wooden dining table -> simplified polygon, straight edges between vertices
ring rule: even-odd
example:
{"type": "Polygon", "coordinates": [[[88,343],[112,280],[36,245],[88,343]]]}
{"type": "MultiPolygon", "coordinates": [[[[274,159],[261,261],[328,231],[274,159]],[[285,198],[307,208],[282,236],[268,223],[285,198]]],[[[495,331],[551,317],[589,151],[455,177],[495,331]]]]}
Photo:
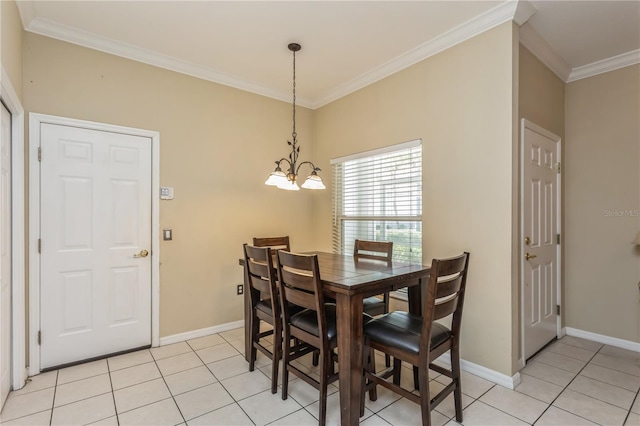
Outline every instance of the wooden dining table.
{"type": "MultiPolygon", "coordinates": [[[[342,425],[359,425],[363,343],[362,337],[363,327],[363,298],[408,287],[408,308],[410,313],[421,314],[421,293],[426,290],[430,267],[419,264],[396,262],[389,266],[383,262],[364,260],[357,261],[351,256],[319,252],[306,252],[318,255],[318,260],[324,295],[336,299],[337,309],[339,385],[340,391],[340,412],[342,425]]],[[[250,307],[249,292],[245,290],[245,356],[248,362],[251,347],[250,320],[250,307]]],[[[245,269],[245,289],[248,290],[246,268],[245,269]]],[[[243,258],[239,264],[244,265],[243,258]]]]}

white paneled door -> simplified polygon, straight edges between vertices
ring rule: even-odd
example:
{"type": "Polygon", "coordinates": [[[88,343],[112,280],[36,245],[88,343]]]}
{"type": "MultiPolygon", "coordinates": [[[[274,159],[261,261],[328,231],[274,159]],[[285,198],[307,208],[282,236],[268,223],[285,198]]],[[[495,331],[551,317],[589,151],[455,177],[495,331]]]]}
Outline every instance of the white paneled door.
{"type": "Polygon", "coordinates": [[[1,114],[0,139],[0,410],[6,399],[11,387],[11,330],[12,322],[11,303],[12,295],[11,244],[12,240],[11,229],[11,115],[4,105],[0,103],[1,114]]]}
{"type": "Polygon", "coordinates": [[[42,369],[92,358],[151,344],[151,138],[61,125],[41,123],[40,135],[41,217],[40,325],[41,335],[40,360],[42,369]]]}
{"type": "Polygon", "coordinates": [[[525,120],[523,126],[523,226],[522,245],[523,295],[524,358],[527,359],[557,336],[557,291],[559,271],[558,259],[559,201],[559,138],[525,120]]]}

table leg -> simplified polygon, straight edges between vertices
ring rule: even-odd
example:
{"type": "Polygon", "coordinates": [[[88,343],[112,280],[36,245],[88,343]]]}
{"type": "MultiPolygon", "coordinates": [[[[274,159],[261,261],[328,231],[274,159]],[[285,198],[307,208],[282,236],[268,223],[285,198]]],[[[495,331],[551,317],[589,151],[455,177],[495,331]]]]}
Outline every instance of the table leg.
{"type": "Polygon", "coordinates": [[[411,286],[407,288],[408,294],[408,307],[409,313],[416,315],[421,315],[422,306],[421,305],[422,298],[422,294],[426,294],[426,286],[428,283],[428,278],[419,279],[419,284],[411,286]]]}
{"type": "Polygon", "coordinates": [[[340,396],[341,425],[359,425],[362,364],[363,349],[362,334],[363,320],[362,322],[363,302],[362,296],[337,294],[336,298],[337,306],[338,342],[339,374],[340,396]]]}
{"type": "MultiPolygon", "coordinates": [[[[428,278],[420,278],[418,285],[412,286],[408,288],[408,308],[410,313],[416,315],[422,315],[422,295],[427,293],[428,278]]],[[[414,366],[413,368],[414,388],[419,389],[418,367],[414,366]]]]}

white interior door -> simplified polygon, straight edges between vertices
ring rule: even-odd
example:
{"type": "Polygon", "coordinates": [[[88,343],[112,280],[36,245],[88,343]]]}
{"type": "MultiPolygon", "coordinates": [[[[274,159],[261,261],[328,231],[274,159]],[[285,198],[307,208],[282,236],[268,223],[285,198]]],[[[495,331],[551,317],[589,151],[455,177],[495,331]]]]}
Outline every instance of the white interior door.
{"type": "Polygon", "coordinates": [[[524,358],[528,358],[557,336],[557,292],[559,271],[557,238],[559,227],[559,138],[532,123],[523,120],[523,165],[523,193],[522,206],[523,210],[522,261],[523,324],[524,358]]]}
{"type": "Polygon", "coordinates": [[[4,105],[0,103],[1,112],[0,139],[0,410],[11,388],[11,330],[12,322],[11,303],[12,295],[11,244],[12,240],[11,229],[11,115],[4,105]]]}
{"type": "Polygon", "coordinates": [[[41,163],[40,203],[41,213],[40,327],[41,332],[40,365],[43,369],[151,344],[151,190],[151,138],[61,125],[41,123],[40,133],[41,163]]]}

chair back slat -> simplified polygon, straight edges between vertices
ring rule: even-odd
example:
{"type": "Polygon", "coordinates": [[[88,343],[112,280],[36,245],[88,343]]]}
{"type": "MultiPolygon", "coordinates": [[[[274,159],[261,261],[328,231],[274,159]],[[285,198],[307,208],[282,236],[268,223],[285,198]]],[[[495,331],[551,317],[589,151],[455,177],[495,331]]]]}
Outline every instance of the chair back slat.
{"type": "Polygon", "coordinates": [[[289,236],[283,236],[281,237],[253,237],[253,245],[259,247],[269,247],[274,250],[278,250],[282,249],[290,252],[290,245],[289,236]]]}
{"type": "Polygon", "coordinates": [[[311,293],[315,292],[315,281],[313,276],[305,275],[302,271],[297,269],[295,270],[283,267],[282,272],[283,277],[283,281],[288,283],[288,286],[297,288],[307,292],[307,293],[311,293]]]}
{"type": "Polygon", "coordinates": [[[249,262],[246,264],[249,269],[249,273],[255,276],[268,278],[270,273],[273,271],[269,271],[269,266],[266,261],[262,260],[255,259],[249,258],[249,262]]]}
{"type": "Polygon", "coordinates": [[[444,298],[458,292],[461,286],[462,280],[462,275],[458,274],[439,280],[437,284],[436,295],[436,299],[444,298]]]}
{"type": "Polygon", "coordinates": [[[436,303],[434,308],[433,321],[438,320],[446,317],[454,313],[457,307],[458,300],[459,298],[457,294],[456,296],[441,303],[436,303]]]}
{"type": "Polygon", "coordinates": [[[442,259],[439,261],[438,276],[443,277],[449,275],[453,275],[462,272],[466,270],[467,261],[466,256],[463,255],[455,257],[446,259],[442,259]]]}
{"type": "Polygon", "coordinates": [[[356,239],[354,243],[354,253],[353,255],[355,260],[366,259],[385,261],[388,265],[392,263],[393,242],[379,241],[369,241],[356,239]]]}
{"type": "Polygon", "coordinates": [[[250,275],[249,276],[250,281],[249,281],[251,288],[263,293],[270,294],[270,285],[269,281],[262,276],[250,275]]]}
{"type": "Polygon", "coordinates": [[[316,310],[317,306],[315,294],[302,291],[297,289],[285,286],[283,289],[284,295],[287,302],[288,303],[303,307],[303,308],[308,309],[316,310]]]}

